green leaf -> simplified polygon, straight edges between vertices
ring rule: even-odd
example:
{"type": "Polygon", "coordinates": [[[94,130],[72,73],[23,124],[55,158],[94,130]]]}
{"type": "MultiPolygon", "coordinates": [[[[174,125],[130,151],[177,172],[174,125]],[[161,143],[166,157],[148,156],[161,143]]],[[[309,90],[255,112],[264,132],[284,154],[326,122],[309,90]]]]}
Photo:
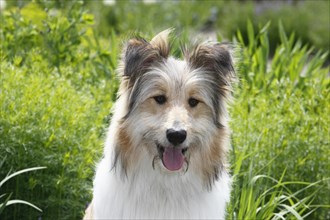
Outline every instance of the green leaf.
{"type": "Polygon", "coordinates": [[[287,37],[282,23],[281,20],[280,20],[278,24],[279,28],[279,32],[281,43],[285,45],[285,48],[289,49],[288,46],[289,44],[288,39],[287,37]]]}
{"type": "Polygon", "coordinates": [[[262,28],[259,32],[260,36],[261,35],[267,32],[271,24],[271,21],[268,21],[262,28]]]}
{"type": "Polygon", "coordinates": [[[39,211],[40,212],[42,212],[42,210],[36,206],[26,201],[22,200],[9,200],[6,205],[7,206],[15,204],[24,204],[29,206],[39,211]]]}
{"type": "Polygon", "coordinates": [[[253,46],[254,48],[255,42],[255,35],[252,21],[249,18],[247,25],[247,30],[248,38],[249,42],[248,43],[250,51],[251,53],[252,51],[253,46]]]}
{"type": "Polygon", "coordinates": [[[14,173],[10,175],[3,179],[0,183],[0,187],[7,181],[15,176],[16,176],[23,173],[32,171],[37,170],[44,169],[47,167],[33,167],[35,168],[30,168],[21,170],[14,173]]]}
{"type": "MultiPolygon", "coordinates": [[[[0,215],[2,213],[8,202],[11,197],[12,193],[9,194],[9,195],[3,203],[0,203],[0,215]]],[[[0,196],[2,197],[6,195],[4,194],[2,195],[0,196]]]]}
{"type": "Polygon", "coordinates": [[[297,218],[295,219],[302,220],[303,220],[302,216],[300,216],[298,212],[293,208],[290,206],[284,204],[280,204],[280,206],[285,208],[286,209],[292,214],[297,218]]]}

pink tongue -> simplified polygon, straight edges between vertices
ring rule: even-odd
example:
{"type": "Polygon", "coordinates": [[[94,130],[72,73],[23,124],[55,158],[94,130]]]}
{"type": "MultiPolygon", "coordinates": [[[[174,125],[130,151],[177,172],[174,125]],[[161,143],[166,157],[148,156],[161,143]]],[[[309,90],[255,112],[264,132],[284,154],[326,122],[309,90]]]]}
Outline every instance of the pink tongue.
{"type": "Polygon", "coordinates": [[[182,153],[182,149],[170,147],[164,147],[165,150],[163,154],[163,163],[166,168],[171,171],[179,170],[183,165],[184,159],[184,157],[182,153]]]}

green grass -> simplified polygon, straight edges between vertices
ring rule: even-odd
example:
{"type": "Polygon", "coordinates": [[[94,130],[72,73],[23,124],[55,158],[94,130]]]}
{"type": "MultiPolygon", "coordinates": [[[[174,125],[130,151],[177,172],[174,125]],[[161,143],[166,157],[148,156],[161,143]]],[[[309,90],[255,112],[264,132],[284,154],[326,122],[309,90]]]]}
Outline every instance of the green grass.
{"type": "Polygon", "coordinates": [[[330,99],[329,90],[329,68],[322,68],[328,54],[319,52],[312,57],[312,50],[295,39],[294,35],[286,36],[281,23],[279,33],[282,42],[277,48],[272,60],[268,59],[269,46],[267,33],[268,25],[262,28],[256,37],[251,33],[254,33],[253,26],[249,22],[247,28],[250,33],[249,41],[246,46],[238,31],[237,39],[243,46],[243,57],[238,66],[241,79],[241,84],[238,89],[235,102],[231,109],[234,148],[232,156],[234,174],[237,181],[234,190],[232,218],[237,219],[244,217],[252,219],[266,219],[275,217],[275,213],[285,213],[284,208],[288,211],[283,217],[296,219],[298,213],[301,218],[314,209],[318,211],[308,217],[321,219],[326,218],[327,214],[326,208],[329,208],[329,194],[329,175],[327,171],[329,166],[329,134],[330,114],[329,103],[330,99]],[[269,181],[254,181],[261,176],[269,181]],[[290,210],[287,205],[293,207],[297,214],[290,210]],[[259,214],[255,211],[260,209],[259,214]]]}
{"type": "MultiPolygon", "coordinates": [[[[47,70],[32,72],[22,67],[16,68],[8,64],[1,64],[2,76],[2,92],[0,98],[2,104],[0,121],[1,127],[0,134],[2,138],[0,142],[1,150],[7,157],[2,171],[8,172],[10,168],[15,170],[34,166],[46,166],[48,169],[33,176],[20,176],[5,185],[6,191],[14,191],[16,195],[23,195],[22,198],[28,198],[44,210],[43,216],[50,218],[54,216],[68,218],[80,215],[89,198],[88,191],[93,176],[94,160],[102,152],[102,136],[104,128],[104,118],[108,115],[111,104],[111,96],[93,88],[77,91],[71,83],[63,77],[51,75],[47,70]]],[[[19,219],[27,215],[19,206],[14,206],[15,217],[19,219]]]]}
{"type": "MultiPolygon", "coordinates": [[[[0,195],[0,198],[4,198],[4,202],[0,203],[0,215],[6,207],[10,205],[19,204],[23,204],[31,207],[35,209],[40,212],[42,212],[42,210],[34,205],[26,201],[17,199],[11,199],[12,194],[11,192],[8,196],[8,193],[7,193],[0,195]]],[[[23,173],[41,169],[45,169],[47,167],[33,167],[35,168],[30,168],[18,171],[14,173],[9,175],[9,173],[0,183],[0,188],[8,181],[12,178],[23,173]]],[[[1,168],[6,158],[3,158],[5,159],[1,162],[0,167],[1,168]]]]}
{"type": "MultiPolygon", "coordinates": [[[[118,82],[114,74],[121,44],[130,31],[145,23],[145,18],[139,17],[134,24],[123,20],[117,21],[119,30],[110,31],[106,38],[99,36],[100,29],[94,31],[93,24],[99,27],[97,15],[93,18],[80,3],[68,4],[68,8],[56,11],[45,11],[44,6],[54,9],[51,2],[30,3],[21,10],[11,8],[0,15],[2,23],[0,30],[1,47],[0,66],[0,142],[1,160],[0,180],[5,179],[9,172],[44,165],[47,169],[19,175],[3,184],[0,194],[12,193],[11,197],[28,201],[42,209],[42,213],[28,206],[18,204],[7,206],[1,213],[1,219],[35,219],[40,216],[44,219],[81,219],[86,204],[90,201],[93,174],[95,164],[101,156],[105,130],[109,123],[111,107],[115,98],[118,82]]],[[[288,34],[287,27],[280,22],[269,22],[259,28],[252,21],[243,23],[245,27],[235,33],[233,40],[239,47],[240,60],[237,64],[240,81],[236,89],[234,102],[230,106],[233,147],[230,156],[234,181],[231,204],[228,210],[228,219],[329,219],[330,190],[329,161],[330,88],[329,67],[324,66],[329,52],[317,50],[299,40],[299,34],[288,34]],[[275,27],[278,40],[276,47],[271,53],[275,27]]],[[[178,19],[179,29],[196,25],[183,14],[178,19]]],[[[156,32],[154,25],[163,20],[155,20],[146,31],[147,37],[156,32]]],[[[209,4],[198,9],[202,20],[206,18],[209,4]]],[[[122,5],[136,14],[145,7],[139,4],[138,8],[131,8],[126,4],[122,5]]],[[[173,53],[178,55],[178,39],[174,44],[173,53]]],[[[158,12],[158,6],[148,6],[154,13],[158,12]]],[[[178,38],[186,39],[189,34],[188,30],[178,38]]],[[[5,203],[8,197],[1,196],[0,205],[5,203]]]]}
{"type": "Polygon", "coordinates": [[[291,4],[287,2],[281,2],[284,4],[278,4],[270,1],[257,4],[257,1],[217,0],[206,0],[202,4],[198,1],[175,1],[162,1],[157,4],[152,4],[146,5],[138,1],[133,2],[127,1],[117,1],[116,6],[106,6],[91,1],[86,3],[95,15],[95,24],[99,33],[106,37],[110,30],[114,30],[118,33],[125,34],[129,31],[140,31],[148,34],[163,30],[174,26],[179,32],[188,30],[195,31],[206,29],[208,27],[217,31],[227,39],[231,39],[236,35],[237,29],[241,32],[245,42],[248,42],[248,32],[246,22],[250,18],[255,29],[258,29],[259,25],[264,25],[269,21],[273,22],[268,31],[270,40],[269,42],[272,55],[280,42],[280,38],[278,34],[278,22],[282,19],[286,34],[296,33],[303,43],[315,46],[317,49],[330,48],[329,40],[330,36],[328,29],[330,20],[329,15],[330,2],[326,0],[310,1],[299,1],[295,4],[291,4]]]}
{"type": "MultiPolygon", "coordinates": [[[[0,100],[1,104],[0,115],[0,136],[1,162],[6,156],[0,176],[5,176],[9,170],[17,170],[37,166],[47,166],[46,170],[30,175],[23,174],[3,185],[1,189],[5,192],[13,192],[14,197],[30,201],[42,209],[42,214],[28,207],[17,205],[6,208],[2,214],[1,219],[36,219],[39,215],[46,219],[65,219],[80,218],[86,205],[90,200],[90,191],[95,163],[102,153],[103,135],[108,122],[108,117],[117,85],[113,72],[116,56],[109,56],[112,52],[116,54],[116,45],[107,42],[102,44],[94,37],[89,23],[85,20],[90,16],[78,5],[73,5],[71,10],[64,11],[56,17],[46,14],[44,25],[38,26],[21,12],[15,10],[6,12],[1,16],[4,23],[1,27],[1,87],[0,100]]],[[[32,7],[34,11],[42,11],[41,7],[32,7]]]]}

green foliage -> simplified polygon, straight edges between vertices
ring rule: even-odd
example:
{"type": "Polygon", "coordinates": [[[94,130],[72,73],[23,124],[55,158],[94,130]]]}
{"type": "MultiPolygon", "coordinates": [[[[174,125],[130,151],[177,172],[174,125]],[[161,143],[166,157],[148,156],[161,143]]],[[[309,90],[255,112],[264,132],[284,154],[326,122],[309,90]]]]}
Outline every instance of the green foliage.
{"type": "Polygon", "coordinates": [[[282,19],[287,35],[290,35],[293,31],[301,39],[303,44],[313,45],[318,49],[329,48],[330,31],[328,31],[329,23],[329,15],[330,1],[320,1],[316,3],[312,1],[293,1],[294,3],[271,1],[260,2],[254,1],[225,1],[209,0],[202,3],[199,1],[163,1],[153,4],[143,4],[142,1],[117,1],[116,5],[112,6],[104,6],[98,2],[88,1],[91,10],[95,17],[97,28],[100,33],[106,36],[110,30],[115,30],[117,33],[126,34],[127,30],[140,31],[146,34],[157,32],[171,27],[175,27],[177,31],[191,30],[196,31],[202,30],[207,31],[214,30],[218,32],[227,39],[232,39],[236,34],[239,29],[246,43],[248,40],[248,32],[246,24],[247,19],[251,20],[254,29],[258,29],[259,24],[264,25],[269,21],[273,23],[268,30],[270,41],[269,40],[271,54],[273,54],[280,41],[278,33],[278,22],[282,19]]]}
{"type": "Polygon", "coordinates": [[[75,74],[69,78],[76,77],[72,80],[87,80],[92,83],[100,80],[99,76],[109,78],[113,77],[112,73],[116,63],[116,43],[112,40],[114,36],[112,35],[110,41],[111,45],[107,45],[106,47],[100,46],[99,40],[95,36],[91,27],[93,23],[93,15],[87,13],[83,8],[79,2],[73,2],[67,10],[60,11],[56,9],[52,9],[46,13],[47,8],[44,9],[36,3],[30,3],[21,9],[12,9],[4,13],[1,18],[4,22],[1,28],[0,37],[2,41],[1,47],[2,57],[12,62],[17,66],[28,65],[32,68],[32,64],[41,63],[62,74],[62,68],[70,67],[75,72],[83,71],[80,75],[75,74]],[[93,66],[89,73],[85,71],[88,64],[93,66]],[[30,17],[36,12],[37,17],[30,17]]]}
{"type": "MultiPolygon", "coordinates": [[[[280,36],[278,35],[279,21],[283,21],[286,35],[291,35],[291,33],[295,33],[298,38],[305,44],[313,45],[318,49],[330,48],[330,32],[328,31],[329,21],[329,15],[330,1],[319,1],[315,2],[311,1],[293,1],[293,4],[275,1],[266,1],[257,3],[257,1],[248,1],[244,3],[236,1],[232,1],[232,2],[224,6],[221,11],[221,18],[216,21],[217,26],[224,36],[231,38],[235,36],[238,30],[241,32],[244,42],[248,42],[249,38],[249,31],[246,25],[246,20],[250,19],[254,29],[259,31],[259,25],[264,25],[271,21],[272,25],[268,28],[269,38],[269,46],[271,54],[274,54],[276,48],[281,42],[280,36]]],[[[253,34],[258,34],[257,31],[253,34]]]]}
{"type": "MultiPolygon", "coordinates": [[[[23,200],[10,200],[12,193],[8,194],[10,195],[4,194],[0,195],[0,199],[2,198],[6,199],[1,203],[0,204],[0,214],[2,213],[7,206],[15,204],[24,204],[29,206],[39,211],[40,212],[42,212],[42,210],[34,205],[30,203],[23,200]]],[[[10,175],[7,175],[0,183],[0,188],[9,180],[14,177],[23,173],[41,169],[43,169],[46,167],[33,167],[35,168],[30,168],[18,171],[10,175]]],[[[0,165],[0,168],[2,168],[5,158],[4,158],[0,165]]]]}
{"type": "Polygon", "coordinates": [[[295,219],[310,214],[310,219],[324,219],[327,215],[326,208],[321,205],[330,204],[330,197],[325,195],[330,195],[328,168],[330,164],[329,159],[329,136],[330,112],[328,105],[330,100],[329,89],[330,81],[328,76],[329,68],[322,67],[328,54],[320,52],[315,54],[298,40],[297,42],[292,34],[289,38],[285,33],[280,22],[279,26],[279,35],[282,43],[277,47],[272,60],[269,59],[268,33],[269,23],[261,29],[255,37],[251,21],[247,26],[249,40],[246,46],[239,30],[237,34],[237,43],[242,45],[242,61],[238,65],[241,82],[234,105],[231,110],[232,115],[233,143],[234,147],[233,167],[237,185],[234,189],[232,219],[239,219],[245,215],[252,219],[261,219],[276,218],[295,219]],[[267,178],[273,178],[271,182],[263,181],[257,185],[253,179],[263,174],[267,178]],[[319,207],[317,212],[309,213],[319,207]],[[316,207],[315,204],[323,204],[316,207]]]}
{"type": "MultiPolygon", "coordinates": [[[[12,192],[12,197],[22,198],[35,204],[43,210],[43,214],[26,206],[16,205],[7,207],[1,214],[1,219],[35,219],[40,216],[44,219],[81,219],[86,204],[90,201],[94,167],[102,153],[104,133],[109,121],[109,113],[118,85],[114,75],[121,42],[128,30],[140,29],[150,36],[162,28],[175,27],[179,29],[198,28],[212,18],[211,13],[218,13],[216,25],[224,28],[220,33],[230,36],[226,31],[235,32],[234,42],[240,46],[241,59],[237,63],[240,80],[234,103],[230,109],[232,119],[231,126],[233,131],[232,170],[234,177],[234,188],[228,214],[228,219],[297,219],[301,218],[323,219],[328,217],[330,186],[328,169],[330,165],[329,158],[330,91],[329,68],[324,66],[329,51],[323,52],[305,44],[306,40],[300,32],[290,34],[289,18],[283,17],[282,23],[273,18],[271,22],[262,22],[265,26],[258,26],[253,18],[246,24],[246,18],[251,12],[254,4],[248,3],[245,8],[232,10],[238,2],[207,2],[203,4],[179,2],[171,5],[165,1],[157,5],[144,5],[140,3],[119,2],[116,7],[103,7],[99,4],[57,0],[59,1],[36,1],[24,4],[22,8],[10,8],[1,14],[0,38],[1,42],[0,85],[0,159],[3,163],[0,174],[3,180],[10,169],[20,170],[27,167],[44,166],[48,168],[31,176],[20,175],[1,186],[1,191],[12,192]],[[83,5],[89,6],[94,15],[88,13],[83,5]],[[232,24],[227,20],[230,14],[234,19],[232,24]],[[99,37],[98,32],[108,37],[99,37]]],[[[173,54],[179,56],[179,41],[173,44],[173,54]]],[[[180,34],[183,41],[190,38],[189,31],[180,34]]],[[[0,198],[3,204],[8,199],[7,195],[0,198]]],[[[298,10],[307,10],[302,5],[298,10]]]]}
{"type": "Polygon", "coordinates": [[[107,6],[94,2],[89,2],[92,12],[96,15],[95,19],[100,33],[105,35],[112,29],[119,33],[127,34],[127,30],[134,31],[140,31],[146,34],[154,34],[154,32],[161,31],[168,28],[175,27],[177,31],[180,30],[184,30],[193,27],[202,28],[203,22],[207,22],[211,14],[215,14],[218,12],[218,8],[226,4],[222,1],[204,1],[202,5],[196,1],[186,2],[188,1],[160,1],[155,4],[145,4],[141,1],[117,1],[115,6],[107,6]]]}
{"type": "Polygon", "coordinates": [[[1,105],[0,114],[0,146],[1,152],[0,161],[7,157],[0,172],[0,176],[5,176],[9,169],[22,169],[26,167],[45,166],[49,168],[32,177],[24,176],[19,176],[4,186],[3,191],[13,192],[14,197],[23,198],[32,202],[44,210],[42,214],[32,209],[19,205],[11,206],[3,211],[1,219],[36,219],[39,215],[46,219],[65,219],[80,218],[86,205],[91,199],[90,191],[94,165],[102,151],[103,135],[108,121],[108,117],[117,86],[113,70],[116,65],[118,45],[114,35],[110,37],[110,41],[99,40],[90,27],[91,17],[81,6],[74,4],[68,11],[46,12],[42,7],[28,4],[22,9],[13,9],[1,15],[4,23],[1,27],[1,71],[0,78],[1,84],[0,101],[1,105]],[[24,16],[31,8],[45,12],[46,16],[41,24],[24,16]]]}
{"type": "MultiPolygon", "coordinates": [[[[17,68],[9,64],[1,64],[2,76],[2,92],[0,98],[2,104],[0,125],[1,149],[10,160],[6,161],[4,167],[8,169],[12,167],[19,169],[23,167],[40,165],[49,167],[46,171],[34,178],[21,177],[16,179],[16,185],[21,187],[16,188],[15,184],[7,185],[8,189],[15,191],[17,195],[24,194],[29,190],[30,195],[39,207],[44,207],[44,216],[50,218],[55,216],[63,218],[78,217],[89,199],[88,191],[93,173],[93,168],[96,157],[101,154],[102,138],[104,126],[103,121],[111,106],[112,95],[96,89],[95,87],[85,88],[79,91],[67,79],[53,74],[46,69],[35,68],[30,75],[31,70],[23,67],[17,68]],[[29,183],[28,186],[21,186],[21,183],[29,183]]],[[[31,213],[30,217],[35,219],[35,213],[27,212],[15,207],[15,213],[18,218],[26,216],[26,213],[31,213]]],[[[107,90],[107,86],[103,85],[104,90],[107,90]]]]}

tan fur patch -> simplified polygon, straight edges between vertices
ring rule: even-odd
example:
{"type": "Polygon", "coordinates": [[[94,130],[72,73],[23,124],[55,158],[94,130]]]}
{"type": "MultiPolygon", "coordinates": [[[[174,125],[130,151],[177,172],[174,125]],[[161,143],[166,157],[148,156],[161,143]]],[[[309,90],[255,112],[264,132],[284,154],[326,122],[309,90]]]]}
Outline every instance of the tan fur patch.
{"type": "Polygon", "coordinates": [[[219,130],[218,128],[218,132],[214,138],[212,143],[211,143],[209,151],[202,155],[200,164],[201,168],[202,176],[206,186],[211,187],[214,181],[218,179],[221,172],[225,170],[225,166],[226,162],[225,158],[226,152],[225,140],[228,139],[228,135],[226,129],[224,128],[220,128],[219,130]]]}
{"type": "Polygon", "coordinates": [[[140,108],[142,109],[139,111],[143,112],[150,113],[148,114],[154,115],[158,114],[159,109],[160,110],[165,111],[165,108],[161,108],[156,104],[154,99],[152,98],[150,98],[146,100],[140,108]]]}
{"type": "Polygon", "coordinates": [[[122,167],[125,173],[126,173],[129,168],[130,164],[131,166],[132,155],[134,155],[133,153],[133,149],[132,145],[131,140],[126,130],[126,126],[123,125],[119,128],[118,135],[116,150],[116,157],[119,157],[120,161],[122,167]]]}
{"type": "Polygon", "coordinates": [[[208,106],[201,102],[197,104],[197,106],[193,108],[189,107],[189,106],[190,105],[186,104],[187,106],[188,107],[186,107],[192,116],[193,118],[197,119],[203,117],[211,117],[212,113],[210,109],[210,108],[206,107],[208,106]]]}

